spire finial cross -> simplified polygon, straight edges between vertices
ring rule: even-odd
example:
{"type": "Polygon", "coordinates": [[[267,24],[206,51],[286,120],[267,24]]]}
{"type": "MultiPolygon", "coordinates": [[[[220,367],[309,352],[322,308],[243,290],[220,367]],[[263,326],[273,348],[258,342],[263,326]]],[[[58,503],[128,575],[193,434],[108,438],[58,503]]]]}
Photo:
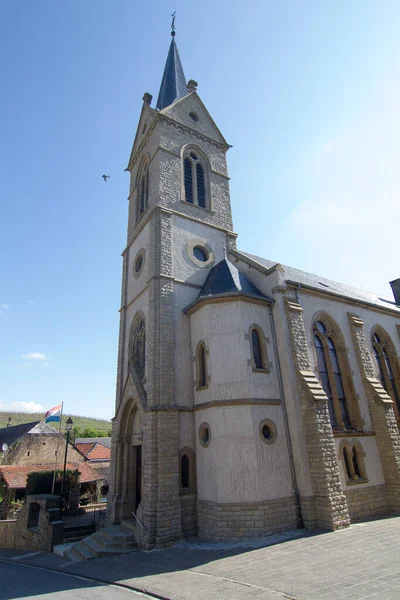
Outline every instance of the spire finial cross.
{"type": "Polygon", "coordinates": [[[171,35],[174,36],[175,36],[175,25],[176,11],[174,11],[171,16],[172,17],[171,30],[171,35]]]}

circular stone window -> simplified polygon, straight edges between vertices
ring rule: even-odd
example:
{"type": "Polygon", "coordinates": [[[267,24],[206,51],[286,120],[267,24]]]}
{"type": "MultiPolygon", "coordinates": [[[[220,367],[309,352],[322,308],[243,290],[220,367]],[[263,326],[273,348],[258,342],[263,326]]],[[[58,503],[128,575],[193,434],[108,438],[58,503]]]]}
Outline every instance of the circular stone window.
{"type": "Polygon", "coordinates": [[[269,419],[264,419],[260,424],[259,430],[262,441],[267,444],[271,444],[275,442],[277,438],[277,429],[274,423],[269,419]]]}
{"type": "Polygon", "coordinates": [[[190,112],[189,115],[190,116],[192,120],[197,122],[199,119],[198,115],[194,112],[190,112]]]}
{"type": "Polygon", "coordinates": [[[145,260],[145,251],[143,247],[139,252],[138,252],[134,261],[133,268],[133,277],[138,278],[142,272],[145,260]]]}
{"type": "Polygon", "coordinates": [[[200,425],[199,430],[199,440],[200,442],[203,447],[207,447],[210,443],[211,437],[211,432],[209,424],[205,422],[204,422],[200,425]]]}
{"type": "Polygon", "coordinates": [[[201,246],[195,246],[193,249],[193,253],[196,258],[200,261],[205,263],[208,259],[208,254],[207,249],[201,246]]]}
{"type": "Polygon", "coordinates": [[[215,256],[213,251],[209,244],[199,238],[195,238],[188,242],[186,247],[187,253],[190,259],[196,266],[201,268],[208,267],[214,262],[215,256]]]}

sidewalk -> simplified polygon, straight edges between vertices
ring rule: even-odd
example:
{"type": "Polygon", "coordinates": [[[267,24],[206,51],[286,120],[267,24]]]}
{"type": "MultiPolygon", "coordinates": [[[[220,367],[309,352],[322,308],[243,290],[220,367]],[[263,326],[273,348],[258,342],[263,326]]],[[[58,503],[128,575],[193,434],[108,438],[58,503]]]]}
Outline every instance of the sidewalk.
{"type": "Polygon", "coordinates": [[[0,558],[57,570],[109,582],[114,582],[170,600],[245,600],[249,599],[272,600],[286,599],[305,600],[398,600],[400,596],[400,516],[353,525],[345,530],[327,533],[303,532],[299,531],[263,540],[265,546],[234,544],[229,545],[197,543],[183,543],[167,550],[147,552],[135,552],[113,558],[96,559],[80,563],[72,563],[56,555],[44,553],[33,554],[18,550],[0,550],[0,558]]]}

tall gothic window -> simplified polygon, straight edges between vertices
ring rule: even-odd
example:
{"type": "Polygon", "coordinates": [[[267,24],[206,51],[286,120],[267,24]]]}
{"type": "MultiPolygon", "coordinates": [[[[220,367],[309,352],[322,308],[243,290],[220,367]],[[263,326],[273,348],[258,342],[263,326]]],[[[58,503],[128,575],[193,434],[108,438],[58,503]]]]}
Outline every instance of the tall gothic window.
{"type": "Polygon", "coordinates": [[[372,337],[373,349],[379,377],[381,383],[385,390],[391,397],[394,402],[394,408],[396,416],[398,422],[400,422],[400,371],[397,356],[393,345],[388,335],[380,328],[373,333],[372,337]]]}
{"type": "Polygon", "coordinates": [[[140,173],[138,179],[138,188],[137,211],[137,219],[139,219],[146,209],[148,205],[148,192],[149,184],[148,167],[148,163],[146,160],[140,169],[140,173]]]}
{"type": "Polygon", "coordinates": [[[184,155],[183,164],[184,185],[185,197],[186,202],[196,205],[202,208],[206,208],[207,201],[206,196],[205,166],[204,163],[196,151],[191,150],[184,155]]]}
{"type": "Polygon", "coordinates": [[[135,369],[141,379],[143,379],[145,371],[145,323],[144,318],[140,312],[134,320],[131,331],[130,350],[130,363],[135,369]]]}
{"type": "Polygon", "coordinates": [[[256,369],[262,369],[263,365],[261,345],[260,338],[258,331],[254,328],[251,333],[253,356],[254,364],[256,369]]]}
{"type": "Polygon", "coordinates": [[[354,402],[351,402],[350,376],[344,349],[338,352],[339,342],[329,323],[324,320],[320,319],[315,322],[313,329],[314,341],[320,381],[325,392],[328,398],[328,407],[332,428],[350,428],[356,426],[359,421],[358,407],[354,406],[354,402]],[[343,367],[347,367],[347,383],[342,372],[343,367]]]}

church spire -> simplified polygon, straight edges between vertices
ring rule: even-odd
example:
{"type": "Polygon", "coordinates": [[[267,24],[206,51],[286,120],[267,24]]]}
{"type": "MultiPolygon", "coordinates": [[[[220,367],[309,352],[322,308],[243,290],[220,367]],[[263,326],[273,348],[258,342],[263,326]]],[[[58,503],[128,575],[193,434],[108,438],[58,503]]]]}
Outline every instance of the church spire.
{"type": "Polygon", "coordinates": [[[172,38],[168,54],[160,89],[156,107],[159,111],[171,104],[177,99],[181,98],[187,94],[186,80],[175,40],[175,12],[172,16],[171,34],[172,38]]]}

